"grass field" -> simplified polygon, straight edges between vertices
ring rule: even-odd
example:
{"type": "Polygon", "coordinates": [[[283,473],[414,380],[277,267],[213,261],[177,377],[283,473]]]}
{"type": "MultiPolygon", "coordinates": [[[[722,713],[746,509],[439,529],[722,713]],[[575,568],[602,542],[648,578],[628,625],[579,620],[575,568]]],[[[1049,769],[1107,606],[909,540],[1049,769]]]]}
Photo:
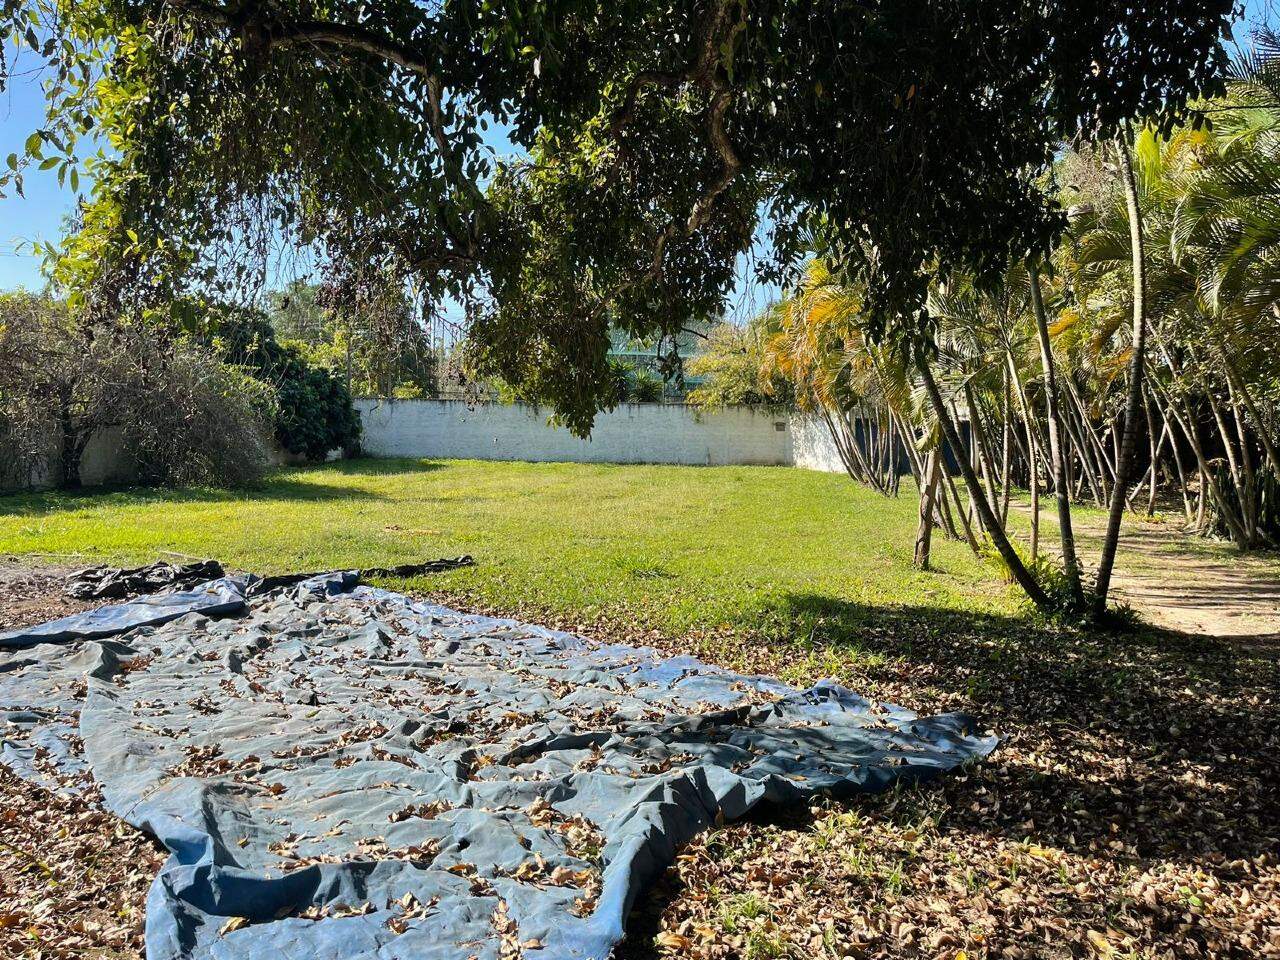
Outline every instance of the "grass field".
{"type": "Polygon", "coordinates": [[[888,608],[1012,615],[1021,608],[990,567],[977,561],[963,545],[935,538],[935,572],[921,573],[911,565],[917,506],[911,491],[889,501],[836,475],[763,467],[706,468],[438,461],[362,461],[278,473],[262,488],[246,494],[211,490],[136,490],[82,494],[48,493],[0,498],[0,554],[41,555],[60,563],[147,563],[165,551],[218,558],[231,568],[267,573],[394,564],[470,552],[477,566],[410,585],[459,593],[489,606],[553,615],[630,620],[669,634],[722,628],[775,640],[805,639],[823,630],[852,635],[868,614],[888,608]]]}

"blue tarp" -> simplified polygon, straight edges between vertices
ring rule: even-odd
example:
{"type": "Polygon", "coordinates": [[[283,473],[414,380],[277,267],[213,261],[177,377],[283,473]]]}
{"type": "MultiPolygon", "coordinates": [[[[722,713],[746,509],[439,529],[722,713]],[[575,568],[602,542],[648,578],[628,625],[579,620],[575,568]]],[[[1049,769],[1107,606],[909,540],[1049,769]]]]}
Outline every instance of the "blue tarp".
{"type": "Polygon", "coordinates": [[[833,682],[798,691],[773,679],[738,675],[688,657],[666,658],[649,649],[598,645],[541,627],[461,613],[365,586],[341,574],[308,582],[284,594],[244,601],[248,582],[228,578],[201,590],[60,621],[57,629],[8,633],[0,651],[1,758],[24,775],[57,785],[92,772],[111,811],[157,837],[171,852],[147,899],[148,960],[282,958],[288,960],[606,958],[621,938],[628,909],[643,886],[672,861],[679,845],[720,818],[736,818],[763,801],[799,802],[819,791],[840,795],[928,777],[989,753],[997,743],[958,714],[922,718],[900,708],[872,704],[833,682]],[[129,631],[103,640],[102,625],[127,623],[129,631]]]}

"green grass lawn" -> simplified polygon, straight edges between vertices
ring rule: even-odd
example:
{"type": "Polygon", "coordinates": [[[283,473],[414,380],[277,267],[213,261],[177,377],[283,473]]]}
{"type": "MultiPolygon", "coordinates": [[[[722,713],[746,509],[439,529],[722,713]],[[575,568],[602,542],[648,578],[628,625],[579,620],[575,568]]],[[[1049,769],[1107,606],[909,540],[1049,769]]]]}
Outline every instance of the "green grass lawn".
{"type": "Polygon", "coordinates": [[[1006,615],[1020,611],[1018,600],[962,545],[935,536],[935,572],[921,573],[911,566],[917,502],[911,488],[889,501],[839,476],[785,468],[632,466],[461,461],[364,460],[280,472],[256,491],[158,490],[17,495],[0,498],[0,554],[45,555],[54,562],[131,564],[154,560],[163,551],[220,558],[228,567],[265,573],[392,564],[468,552],[478,566],[410,585],[464,594],[492,607],[583,617],[626,618],[669,634],[717,627],[778,640],[836,628],[847,635],[887,608],[1006,615]]]}

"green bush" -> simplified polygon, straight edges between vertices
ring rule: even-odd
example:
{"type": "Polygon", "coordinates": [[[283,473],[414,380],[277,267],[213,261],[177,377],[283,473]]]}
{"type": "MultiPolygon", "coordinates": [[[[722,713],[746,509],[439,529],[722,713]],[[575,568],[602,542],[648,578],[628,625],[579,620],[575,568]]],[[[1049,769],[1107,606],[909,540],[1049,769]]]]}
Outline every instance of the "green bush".
{"type": "Polygon", "coordinates": [[[298,346],[280,343],[266,318],[258,313],[239,311],[218,317],[217,329],[220,351],[226,360],[243,366],[256,378],[273,386],[276,392],[275,436],[285,450],[314,461],[323,460],[331,450],[338,449],[351,453],[358,448],[360,422],[345,384],[325,368],[309,365],[298,346]]]}
{"type": "Polygon", "coordinates": [[[630,375],[627,391],[627,399],[632,402],[643,403],[652,403],[661,402],[663,395],[663,381],[649,370],[642,368],[638,368],[630,375]]]}

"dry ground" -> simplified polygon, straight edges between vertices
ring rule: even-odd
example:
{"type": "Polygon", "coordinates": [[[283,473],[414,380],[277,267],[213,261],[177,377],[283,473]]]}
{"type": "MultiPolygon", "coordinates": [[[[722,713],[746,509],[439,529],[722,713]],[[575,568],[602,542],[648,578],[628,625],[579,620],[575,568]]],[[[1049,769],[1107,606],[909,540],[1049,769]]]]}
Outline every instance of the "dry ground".
{"type": "MultiPolygon", "coordinates": [[[[1228,542],[1196,536],[1186,531],[1180,505],[1170,503],[1168,509],[1149,517],[1133,513],[1125,515],[1112,585],[1112,598],[1133,607],[1146,621],[1169,630],[1202,635],[1280,641],[1280,555],[1273,551],[1241,552],[1228,542]]],[[[1078,505],[1073,508],[1073,526],[1081,559],[1088,567],[1096,566],[1105,532],[1106,512],[1078,505]]],[[[1042,500],[1041,530],[1046,538],[1056,542],[1057,524],[1053,501],[1042,500]]],[[[1019,501],[1024,527],[1029,523],[1029,502],[1019,501]]]]}
{"type": "MultiPolygon", "coordinates": [[[[886,608],[873,619],[828,600],[814,616],[865,622],[858,647],[744,649],[734,633],[709,631],[676,638],[640,631],[629,620],[560,621],[555,625],[610,639],[653,644],[799,680],[832,672],[869,695],[924,710],[963,709],[976,713],[1006,738],[996,755],[969,772],[930,786],[845,802],[827,801],[716,829],[688,846],[660,883],[637,905],[620,958],[855,958],[1280,957],[1280,679],[1275,646],[1151,632],[1104,638],[1045,629],[1002,617],[956,614],[939,629],[938,613],[886,608]]],[[[161,856],[143,836],[95,810],[91,801],[63,800],[0,772],[0,951],[7,958],[139,956],[144,891],[161,856]]],[[[40,621],[70,608],[56,596],[56,579],[11,566],[0,568],[0,607],[7,620],[40,621]]],[[[435,594],[442,602],[478,607],[474,597],[435,594]]],[[[498,612],[533,619],[539,610],[519,607],[498,612]]]]}

